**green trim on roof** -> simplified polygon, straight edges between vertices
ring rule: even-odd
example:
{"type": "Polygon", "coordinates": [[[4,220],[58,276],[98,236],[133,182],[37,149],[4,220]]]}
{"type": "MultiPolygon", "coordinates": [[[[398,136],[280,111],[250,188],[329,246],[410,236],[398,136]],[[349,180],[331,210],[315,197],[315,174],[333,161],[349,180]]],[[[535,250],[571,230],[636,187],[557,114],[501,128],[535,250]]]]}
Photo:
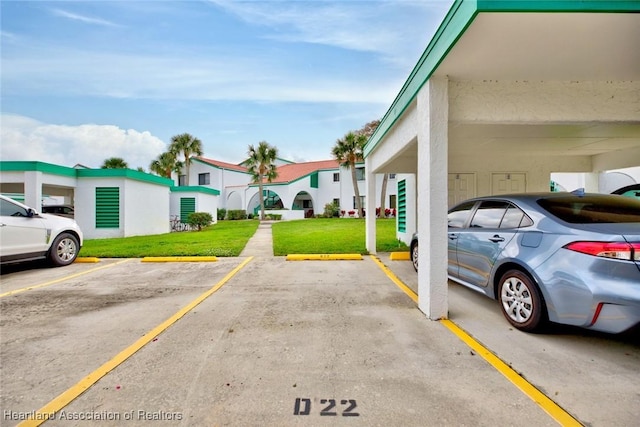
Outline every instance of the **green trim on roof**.
{"type": "Polygon", "coordinates": [[[77,169],[36,161],[0,161],[0,171],[4,172],[15,171],[36,171],[56,175],[66,176],[75,178],[76,176],[77,169]]]}
{"type": "Polygon", "coordinates": [[[453,4],[390,107],[382,119],[380,124],[365,146],[364,151],[364,158],[368,157],[388,132],[414,101],[418,93],[479,13],[485,12],[558,13],[640,13],[640,1],[632,0],[613,1],[593,0],[456,0],[453,4]]]}
{"type": "Polygon", "coordinates": [[[192,192],[203,193],[218,196],[220,195],[220,191],[212,188],[199,186],[171,186],[171,192],[192,192]]]}
{"type": "Polygon", "coordinates": [[[78,178],[124,178],[161,185],[169,187],[173,186],[174,184],[173,180],[166,178],[130,169],[77,169],[76,172],[78,178]]]}

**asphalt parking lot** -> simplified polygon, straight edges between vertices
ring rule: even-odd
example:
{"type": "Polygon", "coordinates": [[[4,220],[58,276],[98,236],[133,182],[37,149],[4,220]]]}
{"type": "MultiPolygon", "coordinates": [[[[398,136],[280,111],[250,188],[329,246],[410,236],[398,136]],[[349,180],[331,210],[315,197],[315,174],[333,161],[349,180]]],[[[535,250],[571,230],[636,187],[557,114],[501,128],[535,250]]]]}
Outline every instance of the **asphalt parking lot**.
{"type": "Polygon", "coordinates": [[[76,264],[63,268],[15,267],[2,269],[0,294],[1,426],[19,425],[24,417],[50,418],[44,425],[159,425],[212,426],[359,425],[446,426],[545,425],[636,426],[640,415],[640,335],[609,336],[560,327],[538,336],[512,330],[493,301],[454,284],[449,285],[450,320],[497,357],[534,390],[534,394],[490,362],[442,322],[428,320],[379,265],[389,266],[393,275],[415,291],[417,278],[408,261],[390,261],[387,253],[379,255],[380,263],[370,256],[360,261],[287,261],[282,257],[251,257],[221,258],[216,262],[143,263],[138,259],[104,259],[95,264],[76,264]],[[552,403],[535,398],[535,390],[552,403]]]}

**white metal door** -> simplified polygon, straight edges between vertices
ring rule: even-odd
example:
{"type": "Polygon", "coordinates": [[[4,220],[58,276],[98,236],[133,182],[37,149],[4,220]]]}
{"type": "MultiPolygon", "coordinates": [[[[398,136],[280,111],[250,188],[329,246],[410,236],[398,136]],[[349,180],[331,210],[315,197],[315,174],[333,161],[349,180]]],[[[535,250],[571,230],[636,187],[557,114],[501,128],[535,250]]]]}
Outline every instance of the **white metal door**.
{"type": "Polygon", "coordinates": [[[474,173],[448,173],[448,200],[449,208],[460,202],[476,196],[476,177],[474,173]]]}
{"type": "Polygon", "coordinates": [[[508,194],[513,193],[522,193],[526,192],[526,173],[492,173],[492,195],[508,194]]]}

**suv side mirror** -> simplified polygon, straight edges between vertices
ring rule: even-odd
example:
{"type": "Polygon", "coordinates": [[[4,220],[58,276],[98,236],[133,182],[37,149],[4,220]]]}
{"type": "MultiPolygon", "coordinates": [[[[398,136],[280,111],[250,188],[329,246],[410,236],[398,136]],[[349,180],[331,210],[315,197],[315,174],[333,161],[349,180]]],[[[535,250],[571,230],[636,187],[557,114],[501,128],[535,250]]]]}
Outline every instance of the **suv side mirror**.
{"type": "Polygon", "coordinates": [[[28,209],[27,210],[27,217],[31,218],[32,217],[36,215],[37,214],[35,210],[31,208],[30,208],[28,209]]]}

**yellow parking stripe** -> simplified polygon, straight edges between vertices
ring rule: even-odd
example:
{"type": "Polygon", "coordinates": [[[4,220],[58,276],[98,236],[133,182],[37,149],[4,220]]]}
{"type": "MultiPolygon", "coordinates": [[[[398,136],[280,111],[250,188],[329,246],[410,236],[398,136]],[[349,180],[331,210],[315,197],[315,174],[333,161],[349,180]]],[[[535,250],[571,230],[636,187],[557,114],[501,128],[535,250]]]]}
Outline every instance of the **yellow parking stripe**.
{"type": "Polygon", "coordinates": [[[451,321],[446,319],[439,321],[496,369],[537,404],[555,420],[562,426],[582,426],[582,424],[520,375],[516,372],[500,359],[451,321]]]}
{"type": "MultiPolygon", "coordinates": [[[[499,372],[503,375],[546,412],[556,421],[563,426],[582,426],[582,424],[520,375],[463,330],[450,320],[445,319],[440,322],[484,359],[499,372]]],[[[398,287],[406,293],[414,302],[418,303],[418,295],[405,284],[375,256],[371,255],[371,257],[376,263],[398,287]]]]}
{"type": "Polygon", "coordinates": [[[48,286],[68,280],[103,269],[112,267],[116,265],[124,263],[129,261],[132,259],[126,259],[121,261],[120,261],[81,272],[67,276],[41,284],[18,289],[0,294],[0,298],[24,292],[31,290],[40,288],[48,286]]]}
{"type": "Polygon", "coordinates": [[[82,379],[76,384],[55,398],[50,402],[34,413],[32,419],[26,420],[19,424],[20,427],[35,426],[39,426],[67,405],[92,386],[103,377],[122,363],[202,302],[218,290],[254,258],[250,257],[236,267],[214,286],[210,289],[202,294],[186,306],[169,318],[146,334],[106,363],[82,379]]]}
{"type": "Polygon", "coordinates": [[[418,303],[418,295],[398,278],[394,273],[381,262],[378,258],[373,255],[369,255],[374,261],[397,286],[402,290],[416,303],[418,303]]]}

